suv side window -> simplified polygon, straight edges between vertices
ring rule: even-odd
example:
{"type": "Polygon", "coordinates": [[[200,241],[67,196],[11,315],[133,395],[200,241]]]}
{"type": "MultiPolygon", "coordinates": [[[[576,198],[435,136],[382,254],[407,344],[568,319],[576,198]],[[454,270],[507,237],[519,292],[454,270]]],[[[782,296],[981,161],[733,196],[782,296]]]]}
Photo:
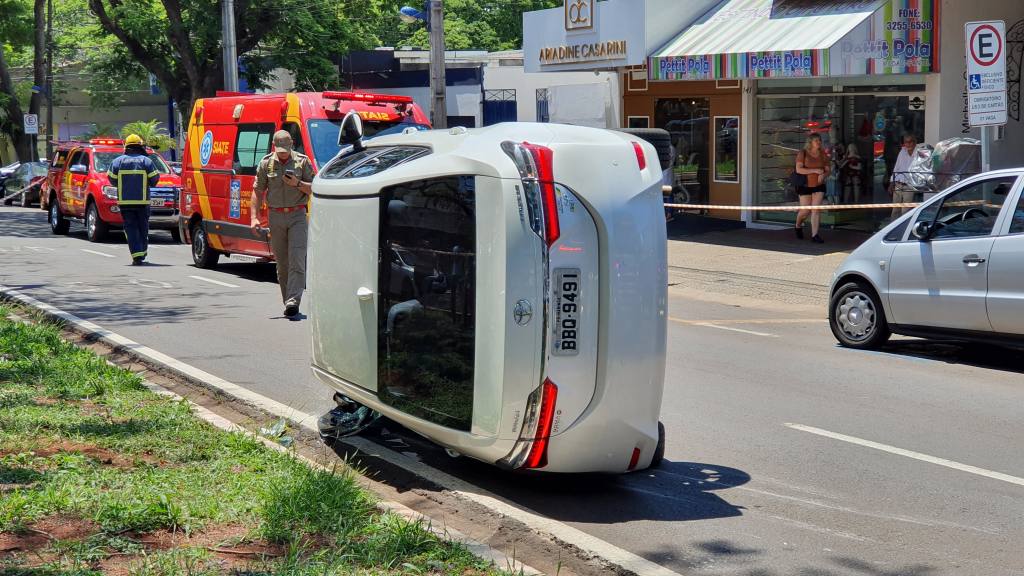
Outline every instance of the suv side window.
{"type": "Polygon", "coordinates": [[[71,156],[67,166],[69,168],[83,163],[83,150],[76,150],[71,156]]]}
{"type": "Polygon", "coordinates": [[[68,150],[63,150],[56,153],[53,159],[52,167],[56,169],[63,168],[67,159],[68,155],[68,150]]]}
{"type": "Polygon", "coordinates": [[[1021,194],[1020,199],[1012,215],[1012,218],[1009,233],[1014,234],[1019,234],[1024,233],[1024,194],[1021,194]]]}
{"type": "Polygon", "coordinates": [[[429,153],[429,148],[414,146],[394,146],[396,147],[371,148],[339,158],[327,166],[320,174],[321,179],[341,179],[367,177],[387,170],[398,165],[429,153]]]}
{"type": "Polygon", "coordinates": [[[234,166],[237,174],[254,176],[261,159],[271,151],[270,146],[275,124],[269,123],[239,125],[234,150],[234,166]]]}
{"type": "Polygon", "coordinates": [[[1005,176],[974,183],[945,197],[941,202],[933,204],[919,213],[917,222],[927,222],[933,226],[932,238],[936,240],[987,236],[992,234],[997,219],[1004,203],[1016,180],[1016,176],[1005,176]]]}

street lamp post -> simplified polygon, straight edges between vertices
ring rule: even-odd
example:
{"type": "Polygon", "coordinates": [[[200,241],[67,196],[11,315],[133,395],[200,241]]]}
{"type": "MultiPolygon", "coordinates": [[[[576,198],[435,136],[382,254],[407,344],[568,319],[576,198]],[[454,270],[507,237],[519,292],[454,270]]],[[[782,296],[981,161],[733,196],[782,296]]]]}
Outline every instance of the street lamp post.
{"type": "Polygon", "coordinates": [[[406,22],[425,21],[430,35],[430,61],[431,122],[434,129],[443,129],[447,127],[445,46],[443,0],[426,0],[424,7],[426,11],[421,11],[411,7],[403,7],[399,12],[399,17],[406,22]]]}
{"type": "Polygon", "coordinates": [[[45,82],[45,92],[47,97],[46,146],[46,158],[52,162],[53,156],[53,50],[52,26],[53,16],[53,0],[48,0],[47,13],[46,38],[47,50],[47,66],[45,82]]]}
{"type": "Polygon", "coordinates": [[[224,80],[224,90],[232,92],[237,92],[239,88],[235,24],[234,13],[234,0],[222,0],[222,33],[224,80]]]}

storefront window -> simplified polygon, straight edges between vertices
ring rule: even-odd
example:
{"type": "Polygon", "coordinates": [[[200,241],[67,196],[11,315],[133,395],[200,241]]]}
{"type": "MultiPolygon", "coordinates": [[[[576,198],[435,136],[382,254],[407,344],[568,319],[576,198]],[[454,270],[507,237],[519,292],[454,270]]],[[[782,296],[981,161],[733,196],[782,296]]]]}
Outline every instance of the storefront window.
{"type": "Polygon", "coordinates": [[[716,182],[739,183],[738,166],[738,149],[740,124],[738,116],[731,116],[719,117],[714,118],[715,126],[715,152],[714,157],[715,167],[714,178],[716,182]]]}
{"type": "Polygon", "coordinates": [[[673,170],[673,201],[685,203],[707,203],[710,172],[709,132],[710,128],[710,103],[708,98],[660,98],[655,101],[654,127],[669,131],[676,154],[673,170]]]}
{"type": "MultiPolygon", "coordinates": [[[[890,201],[888,186],[904,134],[912,134],[923,142],[925,114],[921,106],[911,109],[910,99],[924,94],[901,95],[868,94],[832,95],[764,96],[759,99],[757,149],[757,204],[765,206],[796,204],[798,198],[787,180],[795,168],[797,155],[813,132],[819,134],[832,163],[831,175],[827,180],[826,204],[860,204],[883,203],[890,201]]],[[[874,231],[889,220],[891,211],[880,209],[827,211],[821,220],[825,225],[874,231]]],[[[789,223],[794,222],[795,212],[760,212],[757,219],[789,223]]]]}

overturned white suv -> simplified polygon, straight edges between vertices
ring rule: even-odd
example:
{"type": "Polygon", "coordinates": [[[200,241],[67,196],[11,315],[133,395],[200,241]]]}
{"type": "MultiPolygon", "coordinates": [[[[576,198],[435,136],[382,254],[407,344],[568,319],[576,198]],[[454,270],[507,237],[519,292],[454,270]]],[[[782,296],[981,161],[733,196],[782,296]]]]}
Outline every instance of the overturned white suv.
{"type": "Polygon", "coordinates": [[[354,145],[325,166],[313,183],[308,262],[315,375],[334,389],[339,408],[320,422],[324,435],[354,433],[378,412],[454,452],[512,470],[621,473],[658,464],[664,453],[664,431],[658,420],[663,394],[667,305],[666,235],[662,199],[662,172],[654,146],[625,133],[561,125],[514,123],[470,130],[407,132],[362,143],[359,118],[350,115],[343,124],[341,142],[354,145]]]}

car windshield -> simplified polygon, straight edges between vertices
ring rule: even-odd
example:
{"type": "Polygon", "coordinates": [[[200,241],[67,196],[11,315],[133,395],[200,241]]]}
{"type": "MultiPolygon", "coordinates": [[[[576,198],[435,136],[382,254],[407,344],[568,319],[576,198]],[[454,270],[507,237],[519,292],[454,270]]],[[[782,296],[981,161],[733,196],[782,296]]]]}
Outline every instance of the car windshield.
{"type": "MultiPolygon", "coordinates": [[[[94,154],[94,167],[97,172],[105,173],[109,168],[111,163],[118,157],[123,154],[119,152],[98,152],[94,154]]],[[[163,174],[171,173],[169,169],[162,157],[154,153],[147,154],[155,164],[158,171],[163,174]]]]}
{"type": "MultiPolygon", "coordinates": [[[[342,119],[310,119],[307,124],[309,134],[317,166],[323,167],[341,151],[338,142],[338,136],[342,119]]],[[[369,139],[379,136],[401,133],[405,128],[414,128],[421,131],[430,129],[426,126],[414,122],[410,119],[392,122],[365,121],[363,125],[365,138],[369,139]]]]}

